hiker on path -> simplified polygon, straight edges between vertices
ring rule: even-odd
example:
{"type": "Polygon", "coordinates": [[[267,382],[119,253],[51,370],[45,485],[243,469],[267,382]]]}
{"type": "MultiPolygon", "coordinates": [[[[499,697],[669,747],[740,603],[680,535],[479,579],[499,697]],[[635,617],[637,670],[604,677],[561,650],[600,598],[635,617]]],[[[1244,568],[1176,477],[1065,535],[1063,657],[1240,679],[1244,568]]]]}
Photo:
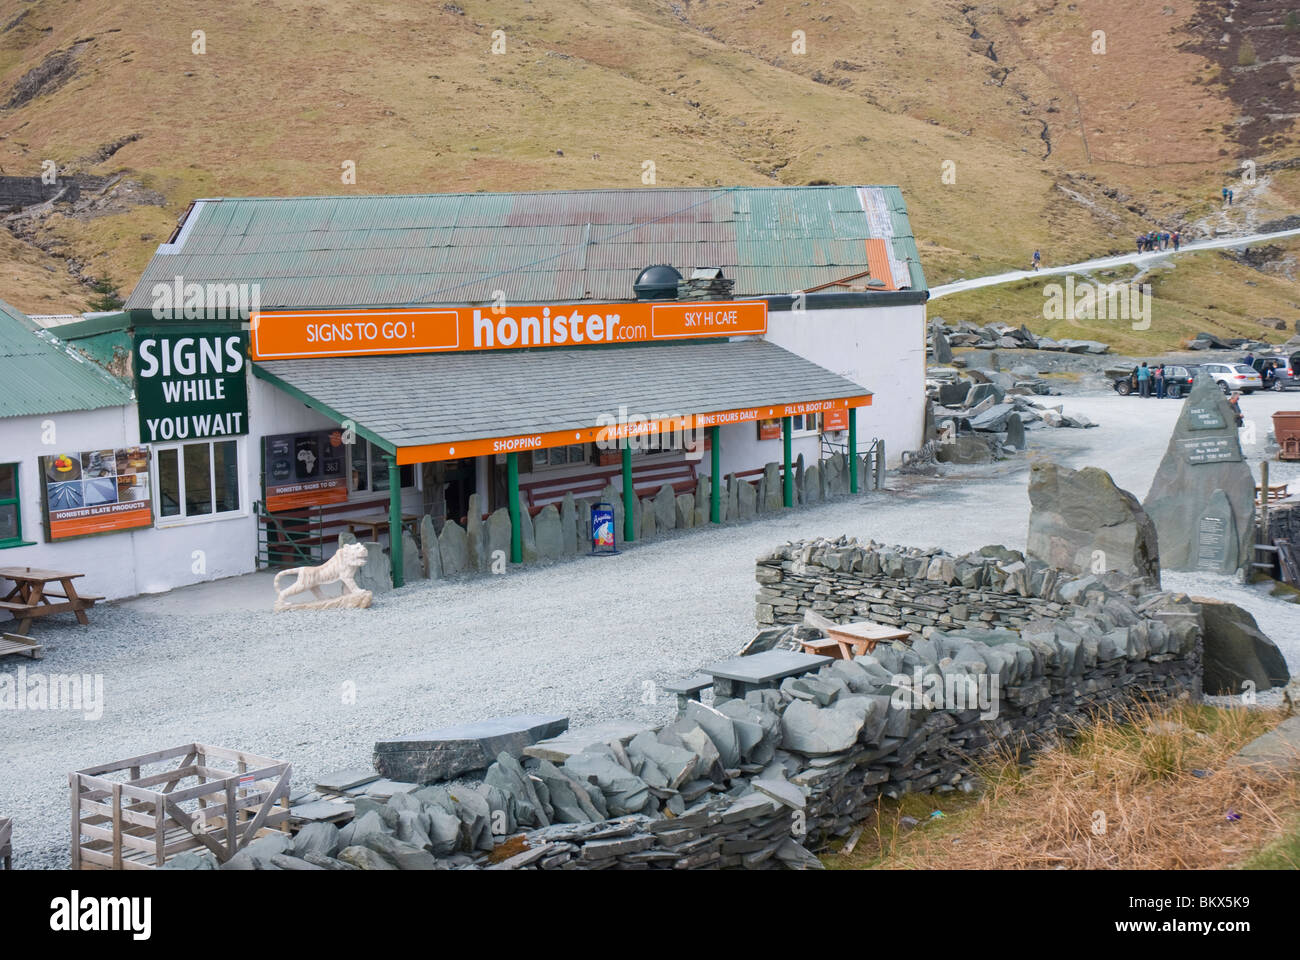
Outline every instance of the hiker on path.
{"type": "Polygon", "coordinates": [[[1139,396],[1146,398],[1150,396],[1151,376],[1151,371],[1146,361],[1143,361],[1137,372],[1139,396]]]}
{"type": "Polygon", "coordinates": [[[1143,250],[1145,237],[1139,234],[1136,239],[1136,243],[1137,251],[1140,254],[1143,250]]]}
{"type": "Polygon", "coordinates": [[[1221,192],[1222,194],[1222,199],[1226,206],[1229,202],[1228,198],[1229,196],[1229,192],[1227,187],[1223,187],[1221,192]]]}
{"type": "Polygon", "coordinates": [[[1234,197],[1234,193],[1232,189],[1228,189],[1227,193],[1228,205],[1232,207],[1234,197]]]}
{"type": "Polygon", "coordinates": [[[1153,377],[1154,381],[1156,398],[1161,399],[1165,398],[1165,377],[1163,363],[1154,368],[1153,377]]]}
{"type": "Polygon", "coordinates": [[[1033,270],[1038,271],[1040,266],[1041,256],[1040,251],[1036,249],[1033,254],[1033,270]]]}
{"type": "Polygon", "coordinates": [[[1175,231],[1172,236],[1173,245],[1175,252],[1178,252],[1180,244],[1180,233],[1177,231],[1175,231]]]}

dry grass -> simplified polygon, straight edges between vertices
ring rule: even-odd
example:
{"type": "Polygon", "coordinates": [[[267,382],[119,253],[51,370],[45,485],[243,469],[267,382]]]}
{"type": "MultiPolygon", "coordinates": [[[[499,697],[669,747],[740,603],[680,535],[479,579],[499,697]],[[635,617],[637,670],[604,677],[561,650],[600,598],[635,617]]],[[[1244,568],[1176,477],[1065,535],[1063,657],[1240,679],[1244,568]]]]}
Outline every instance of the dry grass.
{"type": "MultiPolygon", "coordinates": [[[[973,13],[984,40],[950,0],[918,0],[907,4],[836,0],[804,4],[722,0],[687,4],[658,0],[539,0],[519,6],[487,2],[354,4],[343,0],[235,0],[200,10],[184,0],[154,0],[145,16],[136,0],[45,0],[39,5],[0,0],[0,24],[27,10],[21,24],[0,35],[0,95],[52,52],[86,42],[76,74],[65,86],[0,116],[0,165],[7,174],[33,175],[47,157],[63,168],[128,133],[142,135],[89,173],[127,171],[168,203],[87,222],[53,217],[48,227],[60,250],[128,289],[188,202],[197,196],[640,187],[643,160],[655,160],[658,185],[896,183],[903,187],[931,283],[1024,266],[1036,246],[1054,263],[1129,248],[1133,234],[1156,218],[1199,216],[1213,208],[1233,146],[1225,130],[1237,112],[1216,87],[1191,84],[1205,64],[1178,44],[1192,9],[1168,15],[1117,0],[1021,0],[973,13]],[[1123,21],[1105,58],[1088,52],[1092,25],[1123,21]],[[493,29],[507,31],[507,54],[490,54],[493,29]],[[357,162],[356,186],[340,183],[340,162],[357,162]],[[191,32],[206,31],[207,53],[191,54],[191,32]],[[806,33],[806,54],[791,49],[794,30],[806,33]],[[1136,89],[1132,76],[1151,66],[1136,89]]],[[[30,289],[27,275],[0,272],[0,294],[30,309],[81,309],[86,292],[74,283],[30,289]]],[[[1293,212],[1300,188],[1289,170],[1272,176],[1278,211],[1293,212]]],[[[67,267],[56,255],[41,266],[67,267]]]]}
{"type": "Polygon", "coordinates": [[[828,857],[828,865],[839,868],[1002,869],[1205,869],[1239,865],[1269,844],[1271,864],[1295,853],[1295,814],[1300,808],[1300,779],[1274,778],[1228,764],[1235,751],[1282,720],[1280,711],[1211,708],[1183,704],[1168,708],[1142,707],[1125,716],[1108,716],[1079,730],[1077,737],[1036,754],[1032,765],[1024,768],[1011,753],[996,757],[980,771],[986,786],[981,795],[963,798],[905,797],[898,803],[883,801],[853,855],[828,857]],[[943,819],[924,821],[935,807],[944,808],[943,819]],[[907,831],[903,824],[908,815],[924,822],[907,831]]]}

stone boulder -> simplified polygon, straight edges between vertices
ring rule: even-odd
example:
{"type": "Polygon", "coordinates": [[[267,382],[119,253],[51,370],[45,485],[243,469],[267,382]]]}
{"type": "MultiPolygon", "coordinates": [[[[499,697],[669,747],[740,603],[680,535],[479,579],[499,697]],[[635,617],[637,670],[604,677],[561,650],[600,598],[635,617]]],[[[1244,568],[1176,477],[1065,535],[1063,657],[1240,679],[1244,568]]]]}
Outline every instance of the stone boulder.
{"type": "Polygon", "coordinates": [[[536,550],[539,558],[550,560],[557,559],[563,555],[562,530],[563,529],[559,512],[554,504],[547,504],[538,514],[534,521],[536,550]]]}
{"type": "Polygon", "coordinates": [[[672,487],[665,483],[659,490],[654,498],[654,505],[656,529],[661,530],[673,530],[677,525],[677,515],[676,496],[672,487]]]}
{"type": "Polygon", "coordinates": [[[1215,381],[1203,376],[1197,378],[1183,405],[1168,446],[1143,505],[1159,532],[1161,563],[1167,569],[1232,573],[1252,562],[1252,539],[1255,526],[1255,481],[1249,465],[1245,462],[1230,406],[1215,381]]]}
{"type": "Polygon", "coordinates": [[[1199,597],[1195,601],[1200,604],[1204,641],[1203,664],[1203,686],[1206,693],[1216,695],[1239,695],[1244,691],[1243,683],[1249,681],[1257,692],[1284,686],[1291,680],[1285,659],[1275,643],[1261,631],[1252,615],[1240,607],[1230,603],[1199,597]]]}
{"type": "Polygon", "coordinates": [[[1140,576],[1158,588],[1160,581],[1160,554],[1155,526],[1132,494],[1116,486],[1108,472],[1090,467],[1077,471],[1046,461],[1032,465],[1029,486],[1031,510],[1027,543],[1027,556],[1075,574],[1102,573],[1109,570],[1140,576]]]}
{"type": "Polygon", "coordinates": [[[434,531],[434,525],[432,517],[426,514],[420,520],[420,547],[424,573],[427,578],[435,580],[442,578],[442,564],[438,538],[434,531]]]}
{"type": "Polygon", "coordinates": [[[445,575],[451,577],[461,575],[470,569],[470,562],[468,538],[464,529],[453,520],[448,519],[445,523],[438,539],[442,570],[445,575]]]}

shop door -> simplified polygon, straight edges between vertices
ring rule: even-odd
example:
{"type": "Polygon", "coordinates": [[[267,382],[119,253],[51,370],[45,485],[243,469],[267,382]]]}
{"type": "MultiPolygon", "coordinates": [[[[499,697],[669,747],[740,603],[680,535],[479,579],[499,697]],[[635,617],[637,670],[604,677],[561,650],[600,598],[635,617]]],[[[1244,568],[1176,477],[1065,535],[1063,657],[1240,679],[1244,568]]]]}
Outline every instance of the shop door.
{"type": "Polygon", "coordinates": [[[476,474],[475,461],[471,459],[448,461],[444,465],[446,516],[464,525],[470,496],[476,492],[476,474]]]}

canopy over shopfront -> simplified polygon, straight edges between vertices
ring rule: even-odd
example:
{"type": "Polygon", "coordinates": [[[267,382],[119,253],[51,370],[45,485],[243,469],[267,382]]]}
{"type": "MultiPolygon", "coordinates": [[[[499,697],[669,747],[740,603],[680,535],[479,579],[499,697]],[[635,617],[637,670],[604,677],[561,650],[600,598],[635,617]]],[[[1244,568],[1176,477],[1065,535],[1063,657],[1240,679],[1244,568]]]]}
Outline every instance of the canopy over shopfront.
{"type": "MultiPolygon", "coordinates": [[[[849,410],[850,446],[856,445],[854,409],[871,403],[871,394],[864,387],[766,341],[752,340],[578,349],[309,358],[258,361],[253,372],[338,422],[352,423],[359,434],[388,453],[395,465],[499,454],[507,455],[509,483],[508,498],[516,540],[513,560],[518,559],[519,499],[517,452],[588,442],[623,448],[623,491],[626,523],[632,515],[631,450],[625,439],[636,434],[709,429],[714,469],[712,517],[718,518],[720,425],[779,417],[787,426],[790,417],[805,413],[849,410]]],[[[389,470],[393,530],[400,529],[400,502],[395,470],[389,470]]],[[[391,550],[396,578],[401,579],[401,548],[391,550]]]]}

